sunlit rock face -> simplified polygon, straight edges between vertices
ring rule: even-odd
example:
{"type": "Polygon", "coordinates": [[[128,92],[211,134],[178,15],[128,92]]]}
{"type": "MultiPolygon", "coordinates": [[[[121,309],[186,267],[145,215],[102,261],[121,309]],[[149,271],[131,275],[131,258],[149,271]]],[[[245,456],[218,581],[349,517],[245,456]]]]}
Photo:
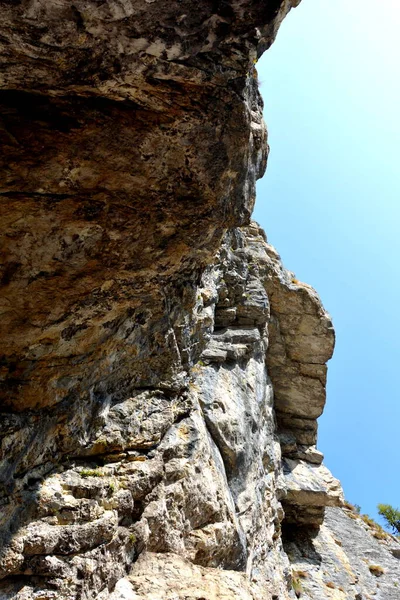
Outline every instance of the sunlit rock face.
{"type": "Polygon", "coordinates": [[[380,598],[384,600],[395,600],[399,599],[400,579],[400,545],[398,539],[387,533],[370,519],[364,519],[352,508],[327,508],[323,524],[317,531],[299,527],[288,527],[284,535],[286,551],[291,560],[293,577],[301,598],[312,600],[362,600],[372,598],[380,598]]]}
{"type": "MultiPolygon", "coordinates": [[[[48,448],[33,444],[42,453],[50,452],[58,437],[74,428],[82,437],[66,436],[75,452],[29,467],[29,453],[24,456],[27,471],[15,479],[5,500],[3,515],[4,548],[1,562],[4,598],[24,598],[36,593],[45,597],[92,598],[95,592],[103,598],[151,598],[165,588],[176,594],[159,597],[189,597],[201,580],[203,598],[235,598],[240,588],[247,598],[289,598],[291,594],[291,569],[282,543],[281,524],[295,523],[315,528],[321,523],[325,506],[341,504],[340,486],[320,463],[323,457],[311,443],[296,444],[295,431],[287,428],[282,433],[274,411],[274,380],[268,374],[266,359],[274,307],[270,286],[298,294],[300,303],[310,298],[323,327],[332,351],[331,324],[312,288],[292,283],[292,274],[285,270],[256,222],[247,227],[231,229],[225,234],[212,264],[205,268],[198,284],[193,288],[194,303],[189,309],[175,304],[174,324],[179,316],[182,324],[171,331],[186,353],[180,390],[165,386],[137,389],[125,397],[112,398],[94,416],[84,404],[76,414],[59,413],[63,425],[44,423],[30,431],[43,436],[41,427],[49,427],[53,445],[48,448]],[[90,425],[82,432],[78,427],[84,417],[90,425]]],[[[9,433],[4,439],[4,449],[24,448],[23,431],[10,423],[9,433]]]]}
{"type": "Polygon", "coordinates": [[[289,544],[302,545],[296,535],[318,536],[326,507],[342,504],[340,485],[321,464],[323,456],[316,448],[317,419],[325,404],[326,364],[334,348],[332,324],[315,291],[286,271],[258,225],[250,221],[256,180],[265,170],[268,148],[254,61],[272,43],[282,19],[299,0],[209,2],[133,0],[0,2],[1,279],[1,331],[0,600],[89,600],[220,599],[277,600],[294,597],[289,544]]]}

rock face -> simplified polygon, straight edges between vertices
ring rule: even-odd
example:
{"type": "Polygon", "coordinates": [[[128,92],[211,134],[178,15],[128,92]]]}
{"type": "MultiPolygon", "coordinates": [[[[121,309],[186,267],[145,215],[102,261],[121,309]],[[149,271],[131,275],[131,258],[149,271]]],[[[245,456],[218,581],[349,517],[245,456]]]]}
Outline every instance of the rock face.
{"type": "Polygon", "coordinates": [[[397,600],[400,596],[400,545],[397,539],[378,528],[371,519],[361,517],[352,510],[328,507],[323,524],[317,532],[311,533],[303,528],[289,528],[285,535],[285,549],[292,563],[293,579],[297,584],[297,589],[303,600],[345,600],[349,599],[362,600],[378,599],[383,600],[397,600]]]}
{"type": "MultiPolygon", "coordinates": [[[[283,18],[299,0],[239,0],[215,2],[132,0],[45,0],[29,0],[18,2],[0,1],[0,94],[2,275],[0,441],[0,600],[144,600],[283,599],[296,597],[293,573],[307,548],[318,543],[320,563],[310,549],[309,598],[337,597],[322,594],[321,564],[334,562],[331,539],[341,529],[344,553],[353,553],[341,507],[342,495],[339,483],[322,464],[323,455],[316,449],[317,421],[325,404],[326,364],[335,346],[332,324],[315,291],[286,271],[258,225],[250,221],[256,179],[264,173],[268,149],[254,61],[272,42],[283,18]]],[[[381,580],[394,584],[396,541],[392,539],[381,580]]],[[[371,579],[355,593],[347,576],[343,598],[359,599],[372,590],[371,579]]]]}

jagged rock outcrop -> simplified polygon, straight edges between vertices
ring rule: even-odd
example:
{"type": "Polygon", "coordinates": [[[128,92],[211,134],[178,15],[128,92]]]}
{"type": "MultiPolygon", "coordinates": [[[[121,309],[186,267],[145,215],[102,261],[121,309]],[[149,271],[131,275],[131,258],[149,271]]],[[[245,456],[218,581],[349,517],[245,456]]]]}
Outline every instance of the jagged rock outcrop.
{"type": "MultiPolygon", "coordinates": [[[[273,386],[267,372],[265,358],[268,345],[268,323],[273,319],[267,290],[272,281],[291,293],[300,288],[299,303],[309,298],[331,341],[331,325],[313,289],[291,282],[291,274],[284,270],[256,223],[247,228],[228,231],[214,264],[206,268],[196,292],[196,302],[187,322],[196,324],[196,334],[203,349],[198,361],[188,372],[188,379],[179,396],[172,390],[142,390],[127,398],[111,402],[87,433],[86,451],[49,468],[49,475],[31,469],[25,482],[31,512],[29,522],[21,523],[7,546],[2,559],[5,598],[44,592],[41,577],[59,597],[92,597],[94,590],[106,596],[118,581],[113,597],[151,597],[159,587],[179,578],[179,569],[189,570],[187,586],[201,572],[211,587],[203,590],[204,594],[234,594],[235,585],[247,589],[251,598],[290,597],[290,571],[280,535],[283,512],[280,500],[284,500],[287,519],[299,509],[306,524],[319,525],[325,505],[341,503],[340,489],[326,469],[314,462],[321,457],[312,445],[294,443],[283,465],[273,402],[273,386]],[[160,582],[143,575],[143,567],[160,572],[160,582]],[[28,591],[18,590],[20,575],[29,580],[28,591]],[[298,468],[313,471],[313,479],[299,476],[298,468]],[[128,578],[123,578],[140,555],[141,559],[128,578]],[[185,560],[204,569],[192,572],[185,560]],[[215,569],[226,569],[226,580],[215,569]]],[[[4,511],[11,529],[17,507],[11,500],[4,511]]],[[[295,334],[291,336],[291,347],[296,347],[295,334]]],[[[176,338],[182,339],[182,333],[177,329],[176,338]]],[[[287,428],[284,435],[295,437],[287,428]]],[[[304,344],[303,332],[298,342],[304,344]]],[[[182,590],[187,585],[180,579],[182,590]]]]}
{"type": "MultiPolygon", "coordinates": [[[[301,538],[326,540],[325,508],[342,505],[341,486],[321,464],[323,456],[316,448],[317,420],[325,404],[326,365],[335,345],[332,324],[315,291],[286,271],[260,228],[250,221],[256,179],[264,173],[268,149],[254,61],[272,42],[283,17],[299,0],[238,0],[214,2],[131,0],[59,0],[0,1],[0,96],[2,267],[1,309],[0,599],[9,600],[102,600],[207,599],[281,600],[294,597],[292,572],[302,548],[301,538]]],[[[311,569],[310,579],[320,580],[320,571],[311,569]]]]}
{"type": "Polygon", "coordinates": [[[328,507],[323,524],[320,529],[310,535],[310,530],[289,528],[285,535],[285,549],[292,563],[293,575],[299,595],[306,600],[372,600],[373,598],[383,600],[398,600],[400,592],[400,545],[398,539],[386,533],[369,518],[362,517],[353,510],[328,507]]]}

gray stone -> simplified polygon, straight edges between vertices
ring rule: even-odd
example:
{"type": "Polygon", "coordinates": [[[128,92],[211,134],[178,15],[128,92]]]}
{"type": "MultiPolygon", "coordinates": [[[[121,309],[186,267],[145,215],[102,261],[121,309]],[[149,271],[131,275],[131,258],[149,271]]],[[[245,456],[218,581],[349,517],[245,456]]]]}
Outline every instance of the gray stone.
{"type": "Polygon", "coordinates": [[[258,224],[249,221],[255,198],[255,182],[265,171],[268,147],[254,62],[273,41],[283,18],[300,0],[234,0],[227,2],[84,0],[0,2],[0,141],[2,149],[0,187],[2,336],[0,447],[0,600],[293,600],[291,569],[307,566],[306,598],[342,600],[368,594],[391,600],[399,572],[395,538],[377,540],[363,521],[326,509],[341,502],[340,485],[321,464],[322,456],[316,449],[317,420],[325,404],[326,364],[335,346],[332,323],[315,291],[286,270],[258,224]],[[383,566],[379,579],[368,567],[369,560],[383,566]]]}
{"type": "Polygon", "coordinates": [[[353,512],[351,519],[342,508],[327,508],[324,522],[320,529],[311,536],[302,531],[293,529],[286,538],[285,547],[291,559],[294,576],[301,574],[302,597],[312,600],[320,600],[342,598],[354,600],[377,598],[384,600],[397,600],[399,596],[400,576],[400,563],[390,552],[390,539],[378,539],[373,536],[371,528],[362,521],[360,516],[353,512]],[[373,572],[373,566],[381,569],[382,574],[378,578],[373,572]]]}
{"type": "Polygon", "coordinates": [[[267,588],[262,589],[250,583],[244,574],[233,571],[218,571],[194,565],[181,557],[170,553],[162,554],[155,554],[149,553],[141,556],[135,565],[130,576],[117,582],[115,590],[110,596],[99,597],[109,600],[167,600],[197,600],[201,598],[205,600],[229,600],[234,597],[243,600],[268,600],[272,599],[271,590],[267,588]]]}
{"type": "Polygon", "coordinates": [[[286,457],[283,461],[283,471],[285,476],[287,491],[287,495],[285,499],[285,504],[292,504],[304,506],[339,506],[343,504],[343,493],[339,481],[335,479],[327,468],[322,465],[317,465],[301,460],[293,460],[286,457]]]}

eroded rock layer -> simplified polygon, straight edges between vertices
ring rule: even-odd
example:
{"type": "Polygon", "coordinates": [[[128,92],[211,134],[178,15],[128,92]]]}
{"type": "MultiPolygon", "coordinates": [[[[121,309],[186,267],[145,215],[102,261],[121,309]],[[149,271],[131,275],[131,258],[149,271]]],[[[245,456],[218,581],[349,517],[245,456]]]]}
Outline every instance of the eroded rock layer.
{"type": "Polygon", "coordinates": [[[382,600],[397,600],[400,596],[400,545],[398,539],[382,530],[382,528],[366,515],[360,516],[354,509],[328,508],[322,525],[319,530],[312,531],[306,528],[289,526],[284,533],[284,546],[292,565],[292,584],[298,596],[307,600],[370,600],[378,598],[382,600]]]}
{"type": "MultiPolygon", "coordinates": [[[[320,524],[325,506],[341,504],[340,486],[320,464],[321,455],[314,448],[315,439],[296,444],[296,427],[281,434],[274,415],[273,386],[265,365],[268,345],[268,324],[273,322],[270,285],[291,297],[292,309],[309,306],[308,320],[314,318],[319,327],[290,334],[291,350],[308,335],[310,346],[316,345],[324,327],[328,355],[333,347],[330,321],[312,288],[293,282],[256,223],[247,228],[229,230],[225,236],[214,263],[206,268],[194,294],[195,300],[188,315],[176,307],[172,322],[181,324],[172,332],[176,340],[192,339],[200,359],[183,373],[180,391],[166,388],[137,390],[126,398],[111,398],[85,431],[86,439],[69,441],[85,446],[73,456],[66,456],[59,462],[46,461],[18,477],[3,509],[4,548],[2,566],[4,597],[28,597],[36,593],[53,597],[92,597],[100,592],[105,598],[119,581],[113,597],[128,589],[132,597],[150,597],[162,584],[149,576],[144,578],[143,568],[160,571],[160,578],[179,580],[182,593],[202,571],[190,571],[190,564],[201,566],[208,585],[217,594],[234,594],[234,585],[244,587],[251,598],[289,597],[290,571],[280,536],[284,505],[288,521],[300,510],[303,522],[313,526],[320,524]],[[282,445],[288,457],[282,462],[279,436],[293,440],[289,450],[282,445]],[[179,570],[188,571],[188,580],[185,585],[179,570]],[[223,568],[228,579],[217,573],[223,568]]],[[[3,438],[5,450],[20,441],[21,432],[16,429],[3,438]]],[[[282,346],[278,355],[293,368],[293,363],[282,346]]],[[[286,387],[295,394],[297,379],[286,387]]],[[[312,399],[313,387],[306,398],[312,399]]],[[[57,440],[57,427],[52,432],[57,440]]]]}
{"type": "Polygon", "coordinates": [[[342,505],[341,486],[321,463],[323,456],[316,448],[317,422],[325,404],[326,362],[333,353],[334,335],[331,322],[314,290],[286,271],[258,225],[250,221],[256,179],[264,173],[268,148],[254,61],[272,43],[282,19],[299,0],[252,0],[212,1],[93,0],[29,0],[18,2],[0,1],[1,278],[1,333],[0,598],[6,600],[184,600],[275,600],[295,597],[292,574],[302,537],[324,540],[324,508],[342,505]]]}

